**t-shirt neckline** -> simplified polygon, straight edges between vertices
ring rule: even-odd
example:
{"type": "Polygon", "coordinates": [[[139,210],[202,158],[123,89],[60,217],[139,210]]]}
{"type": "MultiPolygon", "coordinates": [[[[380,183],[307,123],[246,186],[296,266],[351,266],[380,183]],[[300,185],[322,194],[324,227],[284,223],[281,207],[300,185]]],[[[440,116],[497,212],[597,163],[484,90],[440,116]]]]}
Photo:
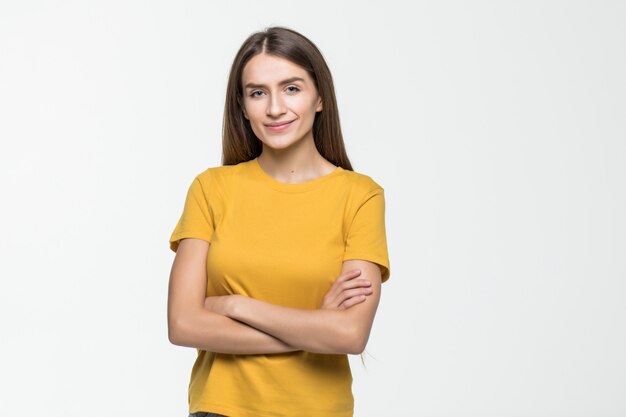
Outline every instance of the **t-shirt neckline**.
{"type": "Polygon", "coordinates": [[[311,180],[301,183],[288,183],[282,182],[274,178],[262,169],[258,161],[258,156],[251,161],[251,165],[256,174],[257,177],[267,185],[276,190],[284,192],[300,192],[312,189],[319,186],[329,180],[335,177],[344,170],[342,167],[338,166],[331,172],[327,174],[311,180]]]}

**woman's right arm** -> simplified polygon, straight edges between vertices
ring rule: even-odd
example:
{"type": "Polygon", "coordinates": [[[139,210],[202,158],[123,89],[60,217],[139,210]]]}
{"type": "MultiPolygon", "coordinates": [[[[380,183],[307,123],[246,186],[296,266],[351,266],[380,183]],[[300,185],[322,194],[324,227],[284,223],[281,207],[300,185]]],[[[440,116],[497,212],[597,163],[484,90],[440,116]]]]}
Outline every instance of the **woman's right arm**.
{"type": "Polygon", "coordinates": [[[197,348],[213,352],[233,354],[267,354],[289,352],[299,350],[268,334],[228,317],[215,313],[204,308],[206,288],[206,261],[210,243],[201,239],[187,238],[180,241],[170,274],[167,314],[168,322],[168,334],[170,342],[176,345],[197,348]]]}

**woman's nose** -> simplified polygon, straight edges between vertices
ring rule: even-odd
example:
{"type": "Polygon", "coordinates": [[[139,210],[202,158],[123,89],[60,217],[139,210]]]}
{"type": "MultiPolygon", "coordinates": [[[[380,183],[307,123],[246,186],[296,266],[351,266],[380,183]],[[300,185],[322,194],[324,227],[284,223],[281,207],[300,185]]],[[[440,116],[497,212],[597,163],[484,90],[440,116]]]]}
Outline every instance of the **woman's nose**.
{"type": "Polygon", "coordinates": [[[268,101],[268,105],[266,110],[266,114],[273,117],[278,116],[285,113],[285,106],[283,101],[279,94],[272,94],[268,101]]]}

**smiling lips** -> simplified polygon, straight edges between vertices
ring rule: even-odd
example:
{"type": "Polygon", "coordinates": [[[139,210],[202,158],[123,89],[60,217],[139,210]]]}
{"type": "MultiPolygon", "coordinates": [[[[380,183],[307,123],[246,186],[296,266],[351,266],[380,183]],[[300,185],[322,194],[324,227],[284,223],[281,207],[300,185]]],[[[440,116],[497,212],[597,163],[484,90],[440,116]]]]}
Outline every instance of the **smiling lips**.
{"type": "Polygon", "coordinates": [[[293,121],[292,119],[291,121],[275,122],[276,123],[265,124],[266,128],[271,131],[274,132],[278,132],[286,129],[293,121]]]}

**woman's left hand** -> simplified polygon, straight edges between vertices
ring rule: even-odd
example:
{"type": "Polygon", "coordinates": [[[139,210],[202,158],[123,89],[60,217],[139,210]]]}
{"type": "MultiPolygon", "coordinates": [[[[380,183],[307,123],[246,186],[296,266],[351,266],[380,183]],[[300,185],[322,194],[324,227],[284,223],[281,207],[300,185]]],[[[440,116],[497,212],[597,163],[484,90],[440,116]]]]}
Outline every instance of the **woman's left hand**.
{"type": "Polygon", "coordinates": [[[214,296],[206,297],[204,303],[204,308],[208,310],[222,315],[227,316],[230,307],[235,300],[236,295],[226,295],[224,296],[214,296]]]}

